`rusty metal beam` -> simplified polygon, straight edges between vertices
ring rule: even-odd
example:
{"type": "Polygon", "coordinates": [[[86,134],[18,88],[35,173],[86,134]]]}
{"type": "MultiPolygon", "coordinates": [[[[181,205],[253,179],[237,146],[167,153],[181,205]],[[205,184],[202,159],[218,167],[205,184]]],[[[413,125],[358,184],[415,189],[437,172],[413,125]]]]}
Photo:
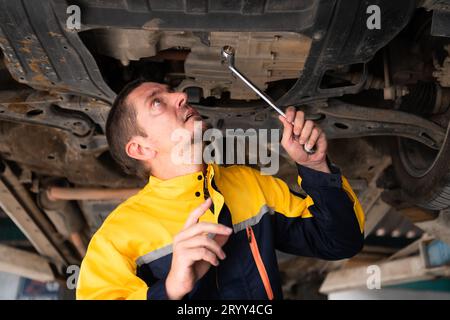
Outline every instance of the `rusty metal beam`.
{"type": "Polygon", "coordinates": [[[54,230],[54,228],[48,220],[44,213],[39,209],[30,195],[11,170],[5,163],[0,162],[0,205],[5,213],[11,218],[33,245],[38,253],[48,258],[57,265],[73,263],[76,262],[64,246],[61,239],[54,230]]]}
{"type": "Polygon", "coordinates": [[[53,201],[60,200],[107,200],[126,199],[138,193],[140,189],[138,188],[125,188],[119,189],[97,188],[78,188],[62,187],[52,186],[47,189],[47,195],[49,199],[53,201]]]}
{"type": "Polygon", "coordinates": [[[0,245],[0,271],[16,274],[27,278],[43,282],[51,281],[55,281],[55,276],[51,268],[48,260],[36,254],[3,245],[0,245]]]}
{"type": "Polygon", "coordinates": [[[339,138],[349,138],[363,136],[398,136],[413,139],[435,149],[439,149],[442,145],[445,137],[445,129],[431,121],[416,115],[401,111],[395,110],[365,107],[346,103],[336,100],[330,100],[327,104],[321,107],[316,107],[306,108],[310,112],[320,114],[325,117],[318,122],[324,129],[328,137],[339,138]]]}

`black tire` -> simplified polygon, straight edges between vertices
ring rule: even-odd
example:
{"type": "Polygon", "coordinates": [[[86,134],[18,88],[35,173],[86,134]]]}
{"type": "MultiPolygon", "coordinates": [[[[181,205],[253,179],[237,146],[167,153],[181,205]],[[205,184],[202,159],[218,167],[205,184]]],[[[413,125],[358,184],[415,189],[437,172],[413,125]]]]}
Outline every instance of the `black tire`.
{"type": "Polygon", "coordinates": [[[449,123],[443,145],[439,151],[430,148],[418,142],[412,140],[401,138],[397,138],[392,154],[392,160],[398,182],[402,188],[403,194],[408,201],[427,209],[436,210],[441,210],[450,207],[450,123],[449,123]]]}

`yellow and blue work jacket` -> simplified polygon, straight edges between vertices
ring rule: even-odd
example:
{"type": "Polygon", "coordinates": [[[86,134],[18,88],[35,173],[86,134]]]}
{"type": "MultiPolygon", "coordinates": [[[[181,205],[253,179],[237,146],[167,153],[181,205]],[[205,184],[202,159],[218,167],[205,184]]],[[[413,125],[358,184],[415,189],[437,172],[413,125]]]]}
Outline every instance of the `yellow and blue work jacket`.
{"type": "Polygon", "coordinates": [[[265,299],[282,298],[281,285],[275,249],[292,254],[332,260],[349,258],[361,250],[363,243],[364,214],[358,200],[347,181],[336,167],[331,166],[332,174],[323,173],[301,166],[297,166],[299,173],[298,181],[308,196],[302,197],[290,191],[285,182],[271,176],[264,176],[254,169],[244,166],[223,167],[209,164],[206,173],[198,172],[164,181],[151,176],[149,182],[141,191],[117,207],[108,217],[93,237],[81,266],[77,287],[77,299],[166,299],[165,280],[171,265],[173,238],[182,228],[191,211],[200,205],[209,194],[214,205],[200,218],[201,222],[219,223],[232,227],[234,231],[223,248],[227,258],[217,267],[212,266],[184,299],[265,299]]]}

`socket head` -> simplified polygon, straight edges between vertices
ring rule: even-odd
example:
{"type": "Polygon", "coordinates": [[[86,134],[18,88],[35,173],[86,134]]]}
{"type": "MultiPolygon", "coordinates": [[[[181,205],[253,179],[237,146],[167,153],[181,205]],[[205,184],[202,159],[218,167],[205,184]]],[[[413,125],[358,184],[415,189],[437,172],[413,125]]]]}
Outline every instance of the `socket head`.
{"type": "Polygon", "coordinates": [[[235,49],[231,46],[227,45],[223,47],[221,51],[221,55],[224,61],[226,61],[229,66],[234,67],[234,61],[235,49]]]}

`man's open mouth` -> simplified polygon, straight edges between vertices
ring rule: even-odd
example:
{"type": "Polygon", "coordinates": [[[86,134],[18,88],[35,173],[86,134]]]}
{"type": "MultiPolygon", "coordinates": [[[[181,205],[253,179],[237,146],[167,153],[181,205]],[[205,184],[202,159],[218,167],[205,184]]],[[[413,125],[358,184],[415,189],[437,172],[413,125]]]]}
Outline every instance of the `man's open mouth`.
{"type": "Polygon", "coordinates": [[[186,122],[191,118],[198,119],[196,120],[201,119],[201,118],[200,114],[196,111],[195,110],[191,110],[187,112],[184,117],[184,122],[186,122]]]}

